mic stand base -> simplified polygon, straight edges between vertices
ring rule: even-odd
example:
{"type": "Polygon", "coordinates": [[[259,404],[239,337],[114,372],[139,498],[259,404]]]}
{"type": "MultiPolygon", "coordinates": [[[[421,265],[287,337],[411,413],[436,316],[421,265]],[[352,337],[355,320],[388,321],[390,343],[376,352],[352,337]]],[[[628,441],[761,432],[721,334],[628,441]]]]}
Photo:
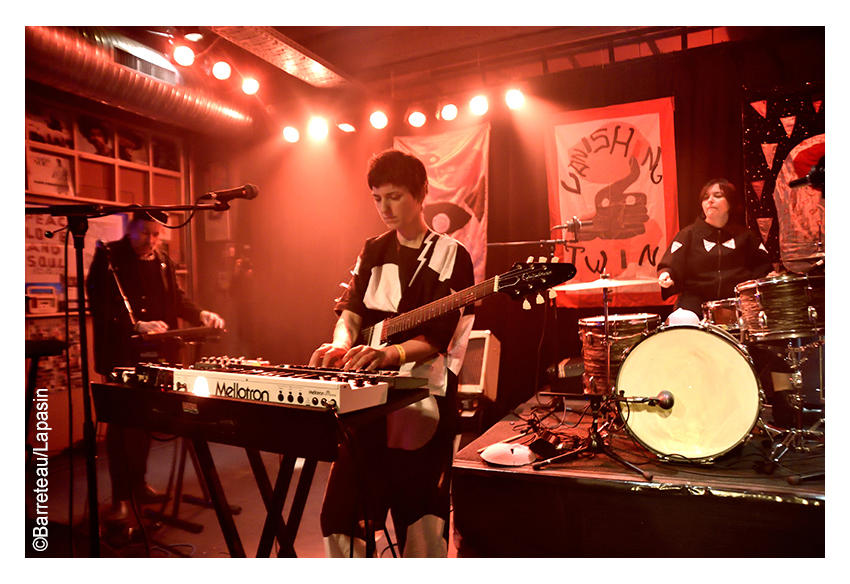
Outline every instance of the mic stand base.
{"type": "Polygon", "coordinates": [[[587,438],[585,438],[583,446],[573,450],[533,464],[532,469],[538,470],[572,456],[577,456],[586,452],[606,455],[623,466],[638,473],[648,482],[653,481],[653,476],[635,465],[624,459],[612,450],[598,430],[598,421],[600,412],[603,408],[603,400],[607,402],[607,396],[597,395],[590,395],[593,417],[590,430],[587,438]]]}

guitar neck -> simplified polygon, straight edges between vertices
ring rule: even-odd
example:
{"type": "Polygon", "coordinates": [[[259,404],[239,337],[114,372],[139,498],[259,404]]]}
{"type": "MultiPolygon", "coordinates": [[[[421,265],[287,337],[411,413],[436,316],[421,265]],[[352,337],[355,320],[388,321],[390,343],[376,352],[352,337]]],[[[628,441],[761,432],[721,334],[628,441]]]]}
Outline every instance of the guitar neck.
{"type": "MultiPolygon", "coordinates": [[[[417,308],[406,313],[383,320],[380,340],[383,344],[391,336],[411,329],[421,324],[472,304],[498,291],[498,275],[485,281],[417,308]]],[[[372,331],[376,327],[369,327],[363,330],[363,336],[367,339],[371,338],[372,331]]]]}

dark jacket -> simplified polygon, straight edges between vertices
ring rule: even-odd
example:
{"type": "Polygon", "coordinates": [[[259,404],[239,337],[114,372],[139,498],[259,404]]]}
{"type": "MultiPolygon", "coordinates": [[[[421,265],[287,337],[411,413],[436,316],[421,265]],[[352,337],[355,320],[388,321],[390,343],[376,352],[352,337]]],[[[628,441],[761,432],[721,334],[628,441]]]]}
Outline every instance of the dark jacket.
{"type": "MultiPolygon", "coordinates": [[[[200,310],[187,296],[177,282],[174,263],[166,254],[158,250],[154,252],[158,269],[154,269],[154,281],[142,282],[142,262],[133,251],[128,235],[119,240],[106,244],[115,271],[135,317],[136,321],[162,320],[168,324],[170,329],[178,328],[180,318],[196,326],[200,324],[200,310]]],[[[95,371],[107,375],[116,367],[134,366],[144,359],[140,353],[144,350],[128,341],[135,334],[132,321],[109,266],[106,251],[99,247],[95,252],[86,282],[86,292],[93,321],[95,371]]]]}
{"type": "Polygon", "coordinates": [[[658,265],[658,272],[668,271],[674,283],[672,287],[662,290],[662,297],[666,299],[678,293],[677,307],[690,310],[699,315],[703,312],[701,306],[704,302],[735,297],[734,287],[741,282],[765,277],[771,271],[772,265],[769,254],[755,232],[738,224],[731,223],[720,229],[710,225],[699,217],[694,223],[684,228],[677,234],[658,265]]]}

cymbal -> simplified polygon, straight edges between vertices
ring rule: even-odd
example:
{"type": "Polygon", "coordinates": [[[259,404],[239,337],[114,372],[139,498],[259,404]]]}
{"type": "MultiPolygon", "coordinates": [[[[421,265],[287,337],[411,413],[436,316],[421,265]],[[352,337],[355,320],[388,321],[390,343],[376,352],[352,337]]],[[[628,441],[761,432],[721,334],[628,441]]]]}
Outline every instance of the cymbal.
{"type": "Polygon", "coordinates": [[[601,278],[593,281],[562,284],[551,288],[557,291],[571,292],[608,289],[612,288],[631,287],[646,285],[658,285],[657,279],[645,279],[617,280],[610,278],[601,278]]]}

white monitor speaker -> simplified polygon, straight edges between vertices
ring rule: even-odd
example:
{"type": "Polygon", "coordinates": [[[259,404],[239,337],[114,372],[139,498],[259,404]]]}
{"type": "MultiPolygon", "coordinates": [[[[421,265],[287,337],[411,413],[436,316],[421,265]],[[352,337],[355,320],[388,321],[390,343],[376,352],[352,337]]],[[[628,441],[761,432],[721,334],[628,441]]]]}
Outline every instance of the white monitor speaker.
{"type": "Polygon", "coordinates": [[[470,335],[467,349],[459,376],[459,386],[458,390],[461,397],[475,397],[483,395],[492,401],[496,400],[498,385],[500,357],[501,352],[500,343],[490,330],[472,330],[470,335]]]}

